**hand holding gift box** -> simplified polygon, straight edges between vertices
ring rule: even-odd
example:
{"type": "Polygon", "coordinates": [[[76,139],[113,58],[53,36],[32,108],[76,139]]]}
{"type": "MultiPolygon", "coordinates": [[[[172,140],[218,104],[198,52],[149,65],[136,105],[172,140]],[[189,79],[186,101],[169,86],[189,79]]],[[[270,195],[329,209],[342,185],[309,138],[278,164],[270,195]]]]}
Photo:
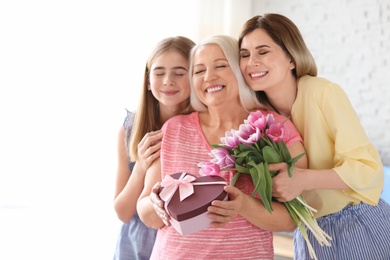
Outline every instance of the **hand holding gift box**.
{"type": "Polygon", "coordinates": [[[221,176],[206,176],[196,177],[190,174],[184,172],[165,176],[161,184],[162,189],[159,194],[162,200],[165,201],[165,206],[166,210],[170,216],[170,222],[177,232],[183,235],[185,235],[202,230],[208,227],[212,221],[211,219],[207,217],[207,209],[213,200],[227,200],[228,196],[223,187],[228,184],[226,182],[221,176]]]}

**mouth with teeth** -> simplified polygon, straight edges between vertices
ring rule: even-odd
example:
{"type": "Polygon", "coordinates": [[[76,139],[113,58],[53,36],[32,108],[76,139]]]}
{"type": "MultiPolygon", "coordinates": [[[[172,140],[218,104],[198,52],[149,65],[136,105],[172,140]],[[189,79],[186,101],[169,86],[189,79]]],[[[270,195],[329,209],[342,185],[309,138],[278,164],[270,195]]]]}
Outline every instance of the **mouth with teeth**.
{"type": "Polygon", "coordinates": [[[257,78],[259,78],[264,76],[269,72],[258,72],[254,73],[249,73],[249,75],[252,79],[257,78]]]}
{"type": "Polygon", "coordinates": [[[222,90],[224,87],[223,85],[219,85],[211,87],[210,87],[205,90],[207,93],[210,93],[222,90]]]}

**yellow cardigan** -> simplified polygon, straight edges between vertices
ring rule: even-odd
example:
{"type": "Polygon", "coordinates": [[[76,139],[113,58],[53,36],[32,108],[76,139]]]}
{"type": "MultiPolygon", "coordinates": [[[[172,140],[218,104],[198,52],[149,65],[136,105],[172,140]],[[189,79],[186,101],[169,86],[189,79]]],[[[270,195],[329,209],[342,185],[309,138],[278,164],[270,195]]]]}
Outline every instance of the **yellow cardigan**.
{"type": "Polygon", "coordinates": [[[377,205],[384,183],[384,171],[380,156],[377,150],[370,142],[364,130],[356,113],[343,89],[337,85],[325,79],[317,77],[305,76],[299,79],[297,97],[292,109],[292,121],[302,136],[309,163],[309,169],[334,169],[351,189],[345,190],[317,190],[309,191],[305,197],[310,205],[319,211],[314,215],[318,217],[337,212],[349,204],[357,204],[362,201],[372,205],[377,205]]]}

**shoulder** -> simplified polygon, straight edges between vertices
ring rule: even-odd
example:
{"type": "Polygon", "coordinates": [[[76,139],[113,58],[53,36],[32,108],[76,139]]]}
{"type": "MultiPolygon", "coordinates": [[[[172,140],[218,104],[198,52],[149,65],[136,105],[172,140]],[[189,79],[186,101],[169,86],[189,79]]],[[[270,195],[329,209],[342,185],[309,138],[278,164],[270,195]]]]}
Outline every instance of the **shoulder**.
{"type": "Polygon", "coordinates": [[[179,115],[172,117],[166,121],[162,128],[164,130],[169,128],[185,126],[191,126],[195,124],[198,120],[198,112],[192,112],[191,114],[181,115],[179,115]]]}
{"type": "Polygon", "coordinates": [[[288,118],[280,114],[275,111],[269,110],[263,110],[262,112],[264,115],[271,114],[273,115],[275,122],[279,122],[283,124],[285,129],[288,131],[291,131],[295,129],[295,127],[291,120],[288,118]]]}
{"type": "Polygon", "coordinates": [[[303,142],[302,141],[302,139],[298,131],[295,126],[290,119],[282,115],[281,115],[274,111],[270,110],[261,110],[262,113],[266,116],[269,114],[273,115],[275,122],[284,124],[283,125],[284,131],[284,135],[283,139],[287,146],[288,147],[293,143],[297,141],[303,142]]]}
{"type": "Polygon", "coordinates": [[[294,128],[294,126],[290,119],[280,114],[275,111],[269,110],[264,110],[261,112],[265,115],[270,114],[272,114],[275,121],[276,122],[284,123],[282,124],[290,129],[290,128],[294,128]]]}
{"type": "Polygon", "coordinates": [[[299,79],[298,84],[298,95],[309,95],[319,97],[317,96],[332,95],[344,95],[345,93],[343,89],[337,84],[327,79],[320,77],[304,76],[299,79]]]}
{"type": "Polygon", "coordinates": [[[298,86],[301,87],[313,86],[314,85],[320,87],[327,87],[328,85],[335,84],[333,83],[327,79],[320,77],[315,77],[306,75],[299,78],[298,82],[298,86]]]}
{"type": "Polygon", "coordinates": [[[130,111],[126,109],[126,114],[123,124],[123,128],[126,129],[130,129],[132,128],[134,123],[135,113],[130,111]]]}
{"type": "Polygon", "coordinates": [[[128,149],[128,141],[130,138],[134,123],[134,121],[135,113],[130,111],[126,109],[126,115],[123,124],[123,136],[125,140],[126,149],[128,149]]]}

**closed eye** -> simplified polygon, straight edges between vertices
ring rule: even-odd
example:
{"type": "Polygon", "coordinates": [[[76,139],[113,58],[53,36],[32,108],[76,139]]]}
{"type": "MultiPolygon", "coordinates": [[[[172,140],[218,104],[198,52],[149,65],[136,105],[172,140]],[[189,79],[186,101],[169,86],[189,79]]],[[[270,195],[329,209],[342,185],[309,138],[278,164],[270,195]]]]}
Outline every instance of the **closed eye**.
{"type": "Polygon", "coordinates": [[[204,72],[206,70],[201,69],[203,70],[200,70],[194,71],[194,74],[200,74],[204,72]]]}
{"type": "Polygon", "coordinates": [[[159,68],[157,68],[153,70],[153,75],[160,77],[161,76],[165,75],[165,69],[159,68]]]}
{"type": "Polygon", "coordinates": [[[250,54],[247,52],[240,52],[240,58],[245,58],[250,57],[250,54]]]}
{"type": "Polygon", "coordinates": [[[173,72],[175,76],[181,77],[187,75],[187,73],[188,71],[184,69],[175,69],[173,72]]]}

